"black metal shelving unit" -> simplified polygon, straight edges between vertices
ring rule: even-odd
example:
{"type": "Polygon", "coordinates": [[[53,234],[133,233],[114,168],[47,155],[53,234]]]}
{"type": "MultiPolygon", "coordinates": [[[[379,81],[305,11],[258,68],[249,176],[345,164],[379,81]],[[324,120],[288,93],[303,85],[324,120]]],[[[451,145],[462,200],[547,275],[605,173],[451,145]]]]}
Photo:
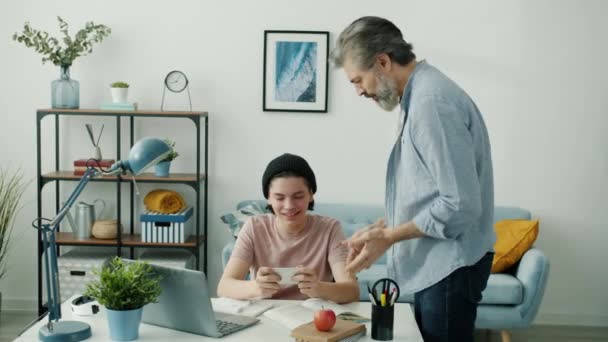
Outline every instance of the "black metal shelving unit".
{"type": "MultiPolygon", "coordinates": [[[[55,213],[60,209],[60,192],[59,181],[79,181],[82,176],[73,174],[72,170],[60,170],[60,132],[59,125],[61,116],[93,116],[114,117],[116,121],[116,161],[121,160],[121,122],[123,118],[129,118],[129,148],[135,143],[134,136],[135,118],[176,118],[189,119],[194,123],[196,131],[196,169],[194,173],[173,173],[168,177],[158,177],[151,173],[135,176],[135,180],[141,183],[184,184],[191,187],[195,192],[196,196],[195,213],[195,221],[196,233],[188,237],[185,243],[147,243],[141,242],[140,234],[135,234],[134,189],[130,176],[124,176],[99,177],[91,179],[92,182],[108,182],[116,184],[116,200],[118,227],[119,231],[117,239],[109,240],[104,240],[92,238],[81,240],[74,239],[72,233],[64,232],[58,232],[56,236],[57,246],[85,246],[116,247],[116,255],[122,256],[122,248],[129,248],[129,257],[133,258],[134,248],[179,248],[191,251],[195,255],[197,269],[200,269],[200,249],[203,248],[203,271],[207,273],[208,193],[208,112],[156,111],[117,111],[86,109],[38,109],[36,125],[37,133],[37,209],[38,217],[42,217],[42,192],[45,185],[51,182],[55,182],[55,213]],[[43,173],[42,168],[41,123],[43,119],[50,115],[54,116],[55,157],[54,164],[54,171],[43,173]],[[121,183],[130,182],[130,212],[129,216],[130,224],[129,233],[123,232],[121,226],[122,219],[121,214],[122,188],[121,183]],[[201,129],[204,129],[204,163],[201,165],[201,129]],[[201,233],[201,223],[203,229],[201,233]]],[[[46,311],[42,301],[43,288],[42,283],[42,255],[43,251],[40,231],[38,231],[38,285],[38,310],[40,315],[46,311]]]]}

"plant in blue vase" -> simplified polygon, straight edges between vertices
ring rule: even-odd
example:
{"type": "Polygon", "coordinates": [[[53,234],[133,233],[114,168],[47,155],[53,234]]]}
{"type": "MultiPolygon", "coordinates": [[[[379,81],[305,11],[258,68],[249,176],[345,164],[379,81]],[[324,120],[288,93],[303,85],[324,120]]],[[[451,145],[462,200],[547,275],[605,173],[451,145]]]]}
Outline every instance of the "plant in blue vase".
{"type": "Polygon", "coordinates": [[[170,167],[171,163],[175,158],[179,156],[179,153],[174,149],[175,143],[174,141],[168,139],[164,139],[164,141],[171,149],[171,151],[162,161],[155,165],[155,175],[159,177],[168,177],[170,172],[170,167]]]}
{"type": "Polygon", "coordinates": [[[143,307],[148,304],[157,302],[162,290],[160,284],[161,278],[148,263],[142,261],[126,262],[119,257],[115,257],[100,270],[94,270],[93,273],[99,277],[86,285],[85,295],[95,299],[106,308],[110,334],[113,341],[129,341],[138,339],[143,307]]]}
{"type": "Polygon", "coordinates": [[[70,67],[76,58],[90,54],[94,44],[102,42],[104,38],[110,35],[111,29],[106,26],[89,22],[72,37],[68,31],[68,23],[58,16],[60,32],[64,35],[60,39],[51,36],[45,31],[32,28],[28,22],[25,23],[22,33],[14,33],[12,39],[23,44],[27,47],[33,48],[37,52],[43,55],[42,63],[49,61],[55,65],[60,66],[60,78],[52,82],[51,87],[51,96],[52,108],[64,108],[75,109],[79,108],[79,82],[70,78],[70,67]]]}

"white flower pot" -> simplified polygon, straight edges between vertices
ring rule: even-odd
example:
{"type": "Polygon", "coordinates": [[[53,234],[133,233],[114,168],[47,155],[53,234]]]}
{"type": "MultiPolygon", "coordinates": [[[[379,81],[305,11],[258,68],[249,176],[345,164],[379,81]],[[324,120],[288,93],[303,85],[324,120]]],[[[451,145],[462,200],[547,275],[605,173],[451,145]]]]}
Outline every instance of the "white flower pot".
{"type": "Polygon", "coordinates": [[[112,99],[113,103],[127,103],[128,89],[129,88],[113,88],[112,86],[111,91],[112,99]]]}

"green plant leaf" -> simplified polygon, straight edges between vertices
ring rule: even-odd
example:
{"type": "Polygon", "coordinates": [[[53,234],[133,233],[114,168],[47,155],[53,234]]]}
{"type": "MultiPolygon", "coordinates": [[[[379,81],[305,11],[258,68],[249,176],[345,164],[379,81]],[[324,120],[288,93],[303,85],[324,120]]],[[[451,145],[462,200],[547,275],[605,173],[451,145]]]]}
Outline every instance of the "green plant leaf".
{"type": "Polygon", "coordinates": [[[22,33],[13,33],[13,40],[23,44],[27,47],[33,47],[36,52],[43,55],[42,62],[50,61],[57,65],[71,65],[76,58],[92,53],[92,48],[93,44],[102,42],[104,38],[111,34],[111,29],[103,25],[97,25],[92,22],[87,22],[84,28],[78,31],[73,39],[68,32],[69,24],[60,17],[56,17],[59,23],[60,32],[64,36],[60,39],[51,36],[45,31],[32,29],[28,21],[25,23],[22,33]],[[64,46],[59,46],[60,40],[64,46]]]}
{"type": "Polygon", "coordinates": [[[0,279],[5,275],[7,263],[7,255],[10,246],[9,244],[14,224],[14,220],[19,207],[19,203],[25,191],[28,184],[23,181],[23,172],[19,169],[15,170],[11,170],[0,167],[0,279]]]}
{"type": "Polygon", "coordinates": [[[147,304],[156,302],[161,293],[160,281],[161,277],[155,273],[152,267],[146,262],[138,261],[131,263],[125,263],[120,257],[114,257],[109,264],[105,266],[100,270],[95,270],[92,272],[100,278],[87,283],[85,294],[98,300],[99,303],[107,308],[114,310],[130,310],[140,308],[147,304]]]}

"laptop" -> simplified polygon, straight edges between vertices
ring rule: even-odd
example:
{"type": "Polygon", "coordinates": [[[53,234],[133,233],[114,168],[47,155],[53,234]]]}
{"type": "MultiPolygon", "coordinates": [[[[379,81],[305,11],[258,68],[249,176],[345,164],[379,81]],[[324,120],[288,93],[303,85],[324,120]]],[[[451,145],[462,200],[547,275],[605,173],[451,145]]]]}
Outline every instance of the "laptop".
{"type": "MultiPolygon", "coordinates": [[[[156,272],[162,276],[161,284],[162,292],[157,303],[152,303],[144,306],[142,322],[163,327],[216,338],[224,336],[246,328],[257,323],[259,319],[247,316],[218,313],[213,311],[208,290],[205,274],[202,272],[150,264],[156,272]]],[[[122,259],[128,264],[134,261],[127,259],[122,259]]]]}

